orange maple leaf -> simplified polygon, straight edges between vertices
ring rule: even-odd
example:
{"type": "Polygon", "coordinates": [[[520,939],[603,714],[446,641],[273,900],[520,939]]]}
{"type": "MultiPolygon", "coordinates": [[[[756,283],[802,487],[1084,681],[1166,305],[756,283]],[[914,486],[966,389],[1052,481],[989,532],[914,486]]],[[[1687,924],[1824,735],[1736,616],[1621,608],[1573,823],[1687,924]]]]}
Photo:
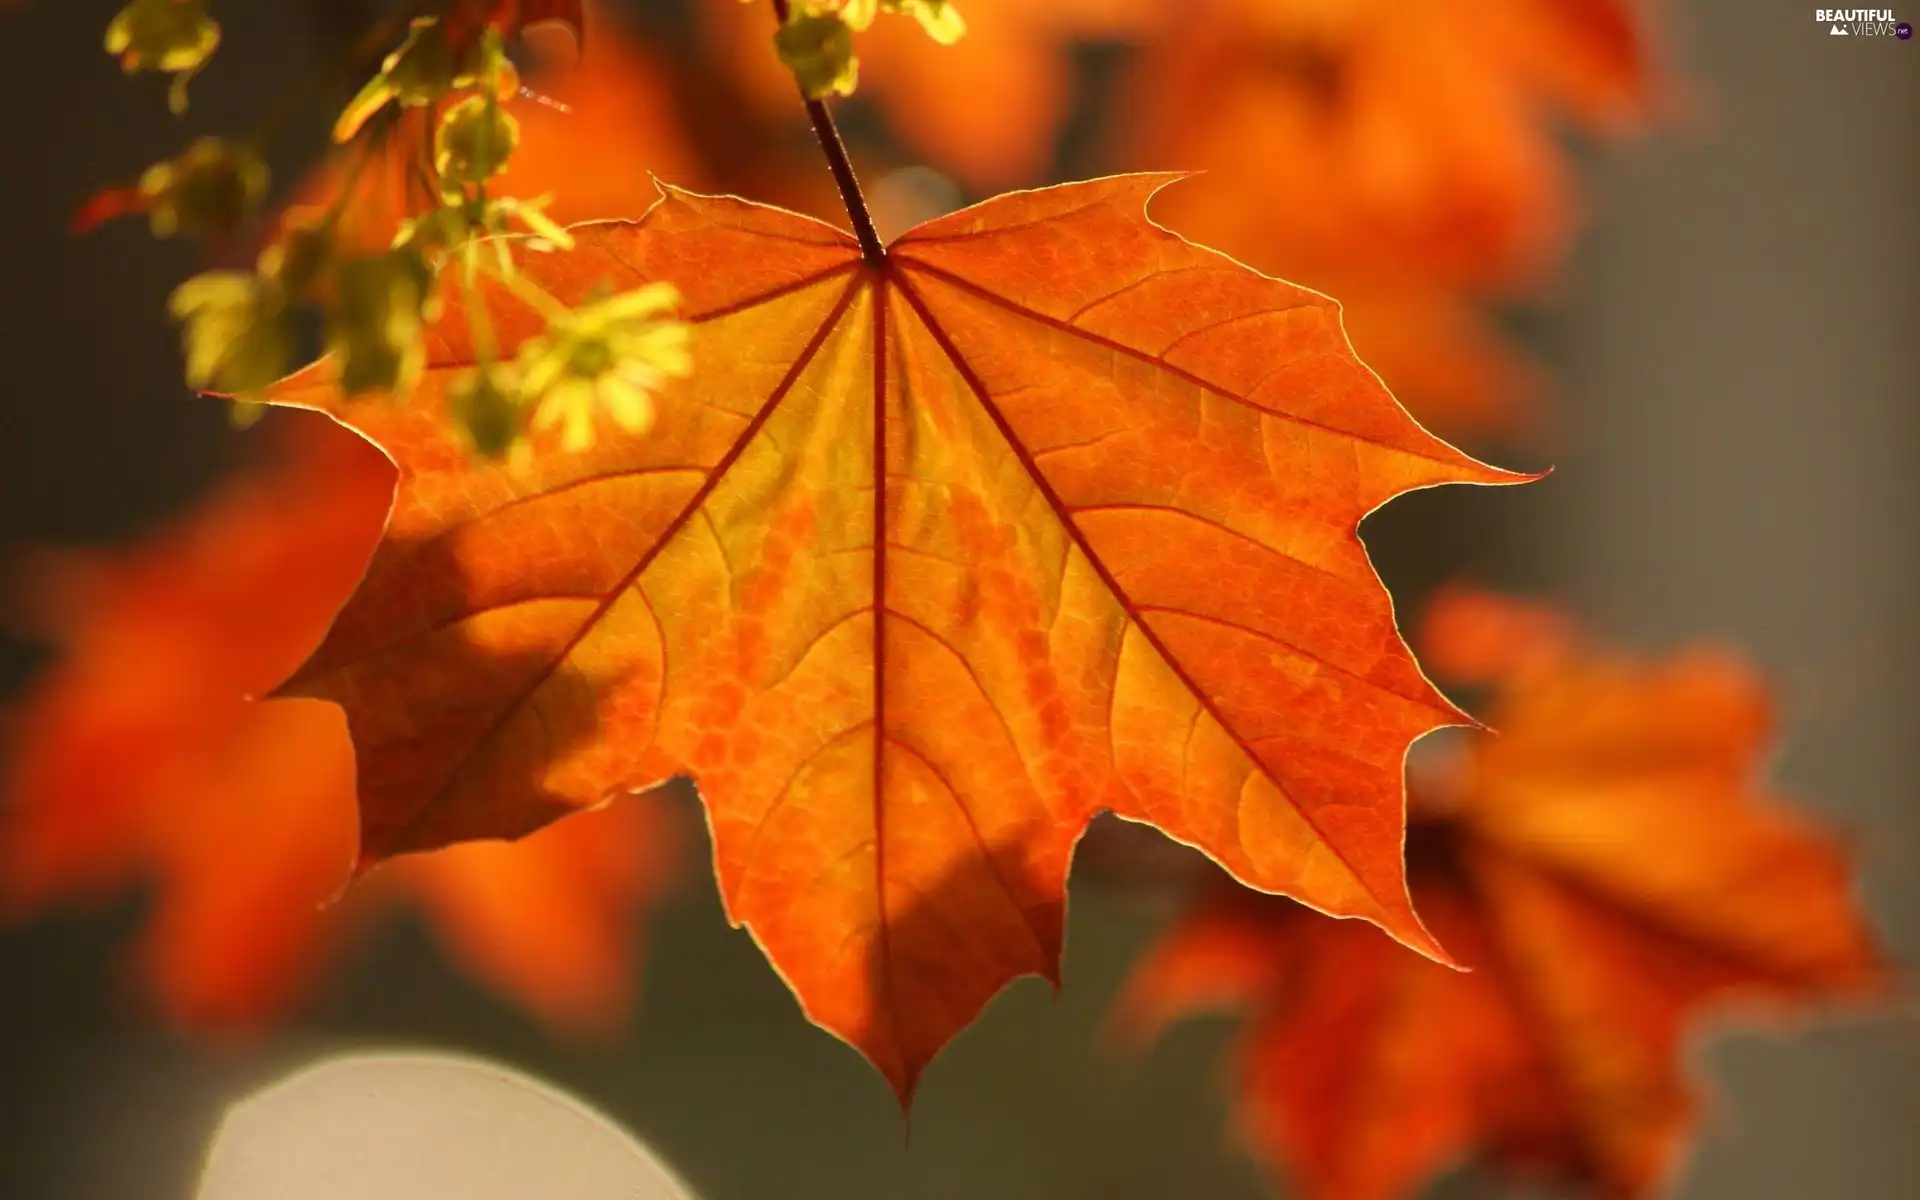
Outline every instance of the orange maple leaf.
{"type": "MultiPolygon", "coordinates": [[[[1132,176],[1011,195],[920,226],[869,267],[849,234],[776,208],[670,190],[642,221],[579,226],[577,251],[526,257],[527,274],[565,303],[663,278],[686,293],[696,374],[661,394],[654,431],[612,436],[579,456],[536,450],[530,466],[475,464],[443,410],[449,377],[472,357],[457,293],[450,297],[419,398],[405,406],[342,402],[324,363],[282,383],[272,399],[331,411],[385,447],[402,475],[387,538],[325,644],[287,690],[344,705],[359,754],[364,852],[371,860],[477,837],[515,837],[606,796],[688,772],[704,794],[728,913],[751,929],[813,1020],[859,1047],[905,1098],[929,1058],[1013,976],[1056,976],[1067,860],[1085,822],[1107,808],[1200,846],[1248,883],[1370,921],[1438,956],[1407,902],[1400,859],[1403,753],[1413,738],[1461,717],[1419,674],[1354,530],[1364,513],[1411,487],[1520,479],[1473,461],[1421,430],[1349,351],[1331,300],[1252,272],[1145,220],[1143,203],[1169,176],[1132,176]]],[[[488,305],[504,350],[544,328],[540,315],[497,288],[488,305]]]]}
{"type": "Polygon", "coordinates": [[[1695,1116],[1680,1057],[1682,1036],[1704,1015],[1736,1005],[1785,1014],[1821,1001],[1872,996],[1886,983],[1882,965],[1852,895],[1850,861],[1832,839],[1780,803],[1756,775],[1771,738],[1764,686],[1744,664],[1726,653],[1698,651],[1647,664],[1587,650],[1556,615],[1465,592],[1443,596],[1429,621],[1429,661],[1471,681],[1498,680],[1494,727],[1430,787],[1419,788],[1408,840],[1409,881],[1424,918],[1472,973],[1451,972],[1410,955],[1366,927],[1319,919],[1292,904],[1224,893],[1187,916],[1137,968],[1119,1008],[1122,1025],[1142,1034],[1196,1008],[1226,1004],[1255,1010],[1239,1051],[1241,1123],[1249,1141],[1314,1196],[1347,1200],[1403,1194],[1463,1151],[1515,1170],[1544,1171],[1622,1194],[1645,1194],[1671,1174],[1695,1116]]]}
{"type": "Polygon", "coordinates": [[[97,899],[136,881],[153,884],[158,907],[139,951],[140,969],[169,1019],[201,1028],[247,1030],[279,1016],[301,997],[330,945],[384,901],[403,895],[424,907],[464,966],[560,1027],[603,1030],[629,1008],[635,915],[663,877],[663,831],[650,804],[623,802],[513,847],[468,845],[394,865],[335,907],[358,855],[353,753],[342,714],[332,705],[304,699],[261,700],[313,651],[357,582],[379,537],[394,490],[394,467],[373,445],[317,413],[274,413],[256,435],[253,460],[194,510],[131,547],[103,554],[47,554],[23,570],[22,603],[61,656],[11,720],[0,838],[0,899],[15,918],[66,900],[97,899]]]}

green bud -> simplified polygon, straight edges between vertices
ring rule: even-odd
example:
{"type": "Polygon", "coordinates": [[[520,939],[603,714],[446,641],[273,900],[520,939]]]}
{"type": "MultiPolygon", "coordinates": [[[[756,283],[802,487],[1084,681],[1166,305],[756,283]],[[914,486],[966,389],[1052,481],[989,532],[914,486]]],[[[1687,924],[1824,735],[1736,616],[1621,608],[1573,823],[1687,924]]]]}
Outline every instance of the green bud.
{"type": "Polygon", "coordinates": [[[246,216],[266,196],[270,175],[265,163],[250,149],[214,136],[196,139],[180,157],[154,165],[143,174],[138,187],[148,204],[150,226],[157,237],[168,237],[177,232],[193,236],[220,236],[232,233],[246,216]]]}
{"type": "Polygon", "coordinates": [[[526,413],[512,370],[504,366],[495,365],[471,370],[463,374],[451,387],[448,400],[451,412],[478,454],[490,458],[499,458],[507,454],[524,432],[526,413]]]}
{"type": "Polygon", "coordinates": [[[374,391],[403,396],[413,388],[424,365],[424,310],[433,276],[419,252],[403,248],[342,261],[333,270],[333,301],[327,312],[327,349],[336,358],[341,388],[348,397],[374,391]]]}
{"type": "Polygon", "coordinates": [[[263,251],[258,262],[258,273],[278,284],[286,295],[295,298],[305,297],[315,288],[332,264],[335,251],[335,233],[331,222],[291,224],[281,240],[263,251]]]}
{"type": "Polygon", "coordinates": [[[829,95],[851,96],[857,87],[858,63],[854,53],[853,32],[846,20],[837,11],[810,11],[795,9],[774,36],[775,47],[782,62],[791,70],[805,95],[811,100],[829,95]]]}
{"type": "Polygon", "coordinates": [[[209,61],[220,43],[220,27],[207,13],[206,0],[132,0],[110,21],[104,41],[106,51],[119,57],[124,71],[130,74],[151,69],[176,75],[169,97],[170,108],[178,114],[186,109],[185,83],[209,61]]]}
{"type": "Polygon", "coordinates": [[[470,96],[446,111],[435,133],[435,168],[440,178],[444,195],[458,195],[465,186],[483,184],[503,170],[518,140],[519,123],[490,97],[470,96]]]}
{"type": "Polygon", "coordinates": [[[216,271],[195,276],[179,286],[170,297],[169,308],[174,319],[182,324],[187,383],[192,387],[245,398],[257,395],[288,372],[294,341],[284,294],[275,283],[248,272],[216,271]]]}
{"type": "Polygon", "coordinates": [[[405,107],[433,106],[454,91],[492,79],[500,99],[517,93],[519,86],[517,71],[507,59],[497,36],[480,37],[463,56],[456,56],[437,17],[429,16],[413,20],[407,40],[385,59],[381,72],[368,82],[342,112],[335,125],[333,138],[341,143],[350,139],[371,116],[390,103],[405,107]]]}

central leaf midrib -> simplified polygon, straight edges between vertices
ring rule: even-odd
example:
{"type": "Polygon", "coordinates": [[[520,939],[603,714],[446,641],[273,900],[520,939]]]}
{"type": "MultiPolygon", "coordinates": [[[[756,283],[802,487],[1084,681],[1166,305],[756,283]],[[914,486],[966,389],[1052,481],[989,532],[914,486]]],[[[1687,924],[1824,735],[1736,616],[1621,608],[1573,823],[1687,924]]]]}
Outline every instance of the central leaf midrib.
{"type": "Polygon", "coordinates": [[[907,1062],[907,1051],[901,1028],[887,893],[885,804],[883,787],[886,735],[885,616],[887,476],[886,423],[887,303],[885,274],[877,277],[871,298],[874,342],[871,371],[873,511],[871,522],[872,553],[871,598],[872,609],[873,733],[871,796],[875,851],[874,861],[878,951],[886,1005],[896,1053],[909,1086],[919,1067],[907,1062]]]}

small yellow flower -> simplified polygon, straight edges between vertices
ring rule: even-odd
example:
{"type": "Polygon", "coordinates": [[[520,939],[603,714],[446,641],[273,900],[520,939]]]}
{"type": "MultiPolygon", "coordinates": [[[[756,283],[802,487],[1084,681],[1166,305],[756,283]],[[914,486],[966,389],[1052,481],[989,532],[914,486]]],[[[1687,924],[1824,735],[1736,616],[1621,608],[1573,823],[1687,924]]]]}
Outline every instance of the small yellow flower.
{"type": "Polygon", "coordinates": [[[180,157],[153,165],[143,173],[138,188],[147,202],[151,229],[157,237],[168,237],[177,232],[189,235],[224,235],[234,231],[248,212],[259,204],[267,192],[270,176],[265,163],[250,149],[215,136],[196,139],[180,157]]]}
{"type": "Polygon", "coordinates": [[[109,22],[104,41],[106,51],[119,57],[124,71],[130,74],[155,69],[176,76],[169,94],[169,106],[176,114],[186,110],[186,84],[210,59],[220,43],[220,26],[208,15],[206,0],[132,0],[109,22]]]}
{"type": "Polygon", "coordinates": [[[182,326],[188,385],[243,398],[253,397],[286,374],[293,354],[293,336],[284,292],[273,282],[250,272],[214,271],[195,276],[179,286],[169,298],[170,313],[182,326]]]}
{"type": "Polygon", "coordinates": [[[546,333],[523,343],[519,355],[523,394],[533,403],[531,426],[537,433],[559,428],[563,449],[574,453],[592,445],[596,413],[602,410],[627,432],[639,434],[651,427],[654,412],[651,394],[669,377],[684,377],[691,372],[687,326],[670,315],[680,302],[677,291],[667,283],[652,283],[551,318],[546,333]]]}

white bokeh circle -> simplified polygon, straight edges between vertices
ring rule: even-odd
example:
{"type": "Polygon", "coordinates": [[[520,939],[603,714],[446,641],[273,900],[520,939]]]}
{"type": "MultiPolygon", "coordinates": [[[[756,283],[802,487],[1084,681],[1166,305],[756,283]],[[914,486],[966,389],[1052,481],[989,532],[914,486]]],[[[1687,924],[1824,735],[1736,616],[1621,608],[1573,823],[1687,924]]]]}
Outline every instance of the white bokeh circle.
{"type": "Polygon", "coordinates": [[[650,1150],[616,1124],[563,1092],[503,1066],[469,1058],[434,1053],[353,1053],[312,1064],[237,1103],[223,1119],[209,1151],[196,1200],[693,1200],[692,1194],[650,1150]]]}

